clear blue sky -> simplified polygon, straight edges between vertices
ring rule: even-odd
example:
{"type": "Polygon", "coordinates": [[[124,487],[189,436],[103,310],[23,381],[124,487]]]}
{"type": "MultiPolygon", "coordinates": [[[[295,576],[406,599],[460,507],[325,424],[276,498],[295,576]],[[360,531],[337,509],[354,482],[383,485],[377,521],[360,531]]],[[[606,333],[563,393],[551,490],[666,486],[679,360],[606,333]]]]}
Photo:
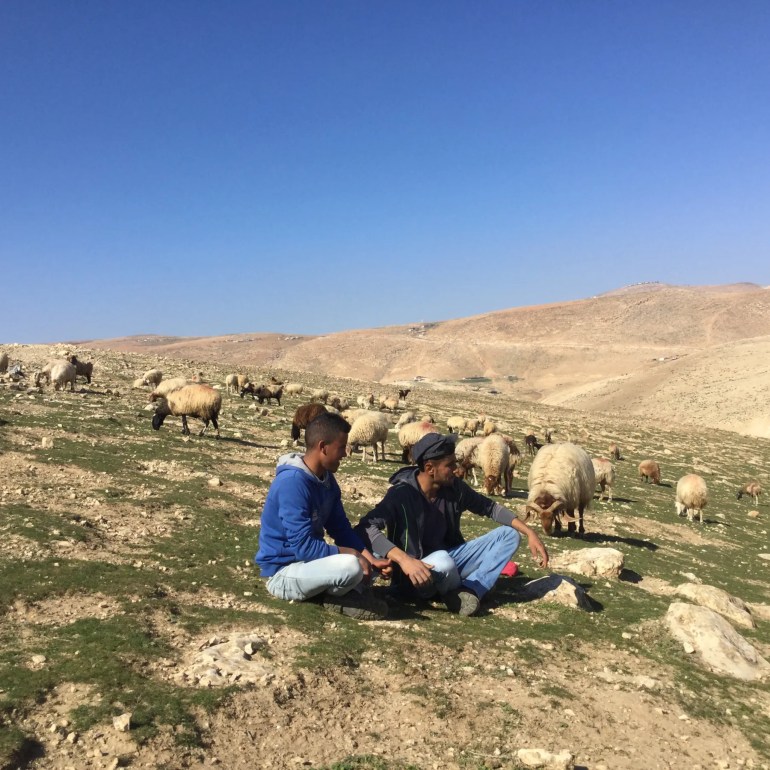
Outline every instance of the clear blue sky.
{"type": "Polygon", "coordinates": [[[468,315],[506,307],[590,296],[637,280],[703,284],[742,281],[770,284],[770,2],[697,0],[429,1],[319,0],[289,2],[136,0],[4,0],[0,5],[0,252],[3,287],[0,342],[35,342],[148,333],[200,335],[255,331],[314,333],[468,315]]]}

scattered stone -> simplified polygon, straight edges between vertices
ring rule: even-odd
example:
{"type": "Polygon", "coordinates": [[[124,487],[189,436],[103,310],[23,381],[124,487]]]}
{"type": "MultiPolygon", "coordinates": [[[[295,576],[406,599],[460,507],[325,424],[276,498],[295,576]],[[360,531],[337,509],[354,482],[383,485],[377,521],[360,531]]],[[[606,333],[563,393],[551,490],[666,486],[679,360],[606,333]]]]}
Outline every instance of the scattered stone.
{"type": "Polygon", "coordinates": [[[53,448],[54,444],[52,437],[43,436],[41,440],[41,447],[44,449],[49,449],[53,448]]]}
{"type": "Polygon", "coordinates": [[[749,642],[739,635],[723,617],[707,607],[702,607],[679,602],[673,602],[666,615],[666,623],[672,636],[684,645],[689,644],[699,655],[703,663],[712,671],[744,680],[751,681],[764,678],[770,673],[770,665],[749,642]]]}
{"type": "Polygon", "coordinates": [[[525,601],[546,601],[587,610],[592,610],[591,602],[585,590],[569,577],[553,574],[526,583],[520,593],[517,593],[517,597],[525,601]]]}
{"type": "Polygon", "coordinates": [[[763,554],[759,554],[759,558],[770,561],[770,553],[761,553],[763,554]]]}
{"type": "Polygon", "coordinates": [[[545,768],[548,770],[571,770],[574,766],[574,758],[570,751],[564,750],[557,753],[553,753],[546,750],[537,748],[531,749],[522,748],[517,751],[517,758],[520,763],[526,767],[535,768],[545,768]]]}
{"type": "Polygon", "coordinates": [[[688,599],[698,605],[709,608],[722,615],[732,622],[745,628],[752,628],[756,625],[746,604],[740,599],[729,594],[723,590],[709,585],[698,585],[690,583],[686,583],[676,587],[676,595],[688,599]]]}
{"type": "Polygon", "coordinates": [[[211,487],[217,487],[222,486],[222,482],[219,477],[213,477],[208,480],[208,485],[211,487]]]}
{"type": "Polygon", "coordinates": [[[46,663],[47,659],[45,655],[40,654],[32,655],[31,662],[33,665],[40,666],[46,663]]]}
{"type": "Polygon", "coordinates": [[[288,447],[290,442],[289,441],[288,439],[283,439],[280,443],[280,447],[282,448],[286,448],[288,447]]]}
{"type": "Polygon", "coordinates": [[[760,515],[758,510],[752,510],[747,513],[747,516],[752,518],[756,518],[760,515]]]}
{"type": "Polygon", "coordinates": [[[131,721],[132,715],[129,711],[125,713],[120,715],[113,718],[113,724],[114,728],[120,732],[128,732],[131,727],[131,721]]]}
{"type": "Polygon", "coordinates": [[[551,566],[555,569],[563,569],[567,571],[587,576],[594,576],[618,578],[624,564],[624,554],[616,549],[599,547],[595,548],[585,548],[561,554],[552,561],[551,566]]]}
{"type": "Polygon", "coordinates": [[[205,644],[200,647],[190,666],[186,667],[176,675],[183,683],[206,687],[224,686],[234,683],[267,685],[275,678],[275,671],[266,661],[253,657],[255,653],[266,645],[266,641],[255,634],[239,634],[223,640],[213,637],[205,644]]]}

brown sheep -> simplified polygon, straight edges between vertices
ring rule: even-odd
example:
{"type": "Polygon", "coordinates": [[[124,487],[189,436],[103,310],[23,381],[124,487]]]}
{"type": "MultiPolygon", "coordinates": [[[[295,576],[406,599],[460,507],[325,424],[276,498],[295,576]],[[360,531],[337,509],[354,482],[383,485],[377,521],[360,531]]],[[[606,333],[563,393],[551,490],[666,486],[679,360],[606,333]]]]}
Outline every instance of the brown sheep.
{"type": "Polygon", "coordinates": [[[639,465],[639,471],[640,479],[646,483],[651,482],[659,486],[661,482],[661,472],[659,464],[655,461],[651,459],[645,459],[639,465]]]}
{"type": "Polygon", "coordinates": [[[740,500],[744,494],[749,495],[754,499],[754,505],[758,505],[758,498],[762,491],[761,486],[755,479],[751,481],[747,482],[736,492],[736,499],[740,500]]]}
{"type": "Polygon", "coordinates": [[[291,436],[293,441],[297,442],[300,438],[301,432],[317,416],[327,411],[326,407],[322,404],[318,403],[308,403],[298,407],[295,412],[292,422],[291,431],[291,436]]]}

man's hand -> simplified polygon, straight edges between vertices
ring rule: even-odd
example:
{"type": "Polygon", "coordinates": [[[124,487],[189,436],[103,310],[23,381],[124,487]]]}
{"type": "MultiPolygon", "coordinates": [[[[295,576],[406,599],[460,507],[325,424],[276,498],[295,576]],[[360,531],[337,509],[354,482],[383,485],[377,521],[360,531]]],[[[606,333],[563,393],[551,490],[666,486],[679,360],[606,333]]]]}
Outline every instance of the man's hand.
{"type": "Polygon", "coordinates": [[[366,549],[361,553],[367,560],[373,569],[377,571],[385,577],[390,577],[392,574],[392,563],[390,559],[381,559],[377,558],[369,551],[366,549]]]}
{"type": "Polygon", "coordinates": [[[401,569],[415,587],[422,587],[428,585],[432,580],[431,565],[409,556],[407,556],[398,562],[401,569]]]}
{"type": "Polygon", "coordinates": [[[543,569],[548,568],[549,558],[548,553],[543,543],[537,534],[531,528],[528,537],[529,547],[533,557],[543,569]]]}
{"type": "Polygon", "coordinates": [[[372,575],[372,566],[369,561],[364,555],[364,554],[350,547],[338,546],[338,549],[340,553],[348,554],[356,556],[363,571],[363,579],[366,583],[370,582],[372,575]]]}

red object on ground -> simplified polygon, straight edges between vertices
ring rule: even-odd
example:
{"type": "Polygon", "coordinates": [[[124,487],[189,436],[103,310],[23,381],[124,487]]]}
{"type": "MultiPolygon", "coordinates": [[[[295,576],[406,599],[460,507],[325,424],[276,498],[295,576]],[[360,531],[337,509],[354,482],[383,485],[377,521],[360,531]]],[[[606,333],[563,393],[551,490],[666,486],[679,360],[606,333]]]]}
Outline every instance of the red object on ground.
{"type": "Polygon", "coordinates": [[[501,575],[512,577],[518,573],[518,567],[517,562],[509,561],[505,566],[501,572],[501,575]]]}

